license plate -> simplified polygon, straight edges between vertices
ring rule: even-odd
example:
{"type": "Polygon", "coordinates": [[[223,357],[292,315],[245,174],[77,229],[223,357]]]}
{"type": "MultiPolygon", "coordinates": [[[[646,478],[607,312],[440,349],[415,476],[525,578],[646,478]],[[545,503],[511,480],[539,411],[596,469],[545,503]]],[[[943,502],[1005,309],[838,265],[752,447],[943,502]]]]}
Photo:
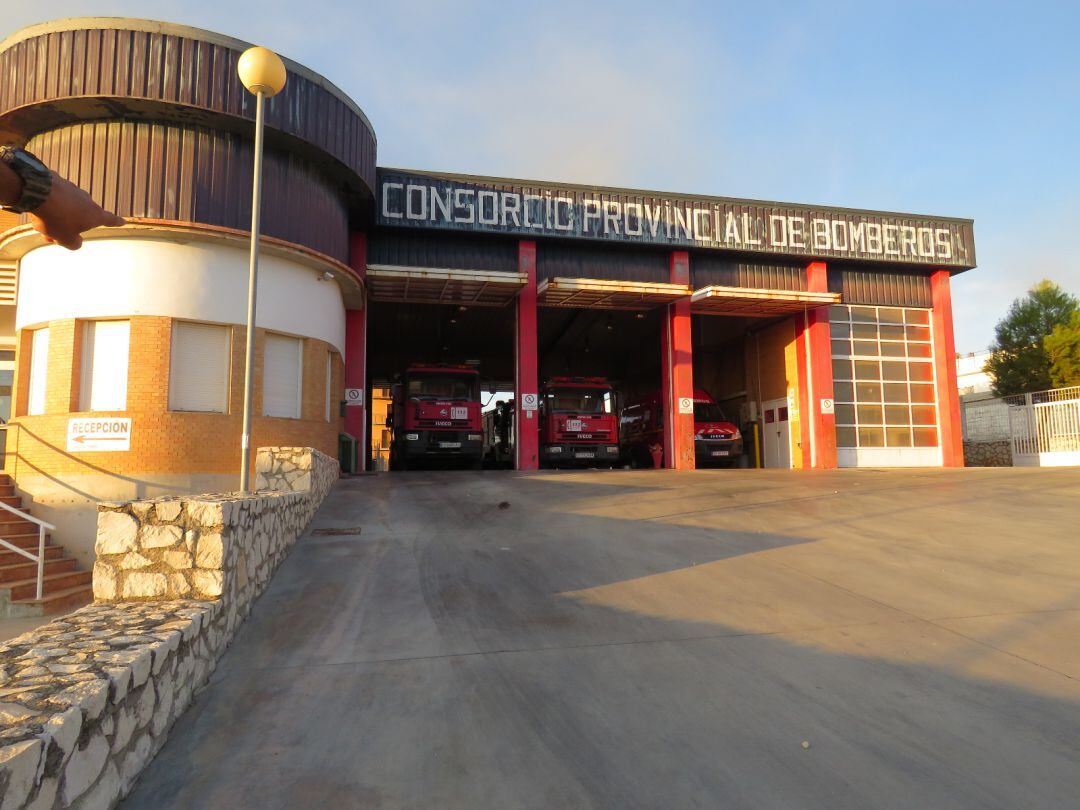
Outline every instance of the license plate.
{"type": "Polygon", "coordinates": [[[595,458],[595,452],[576,452],[574,455],[575,458],[584,459],[591,458],[595,458]]]}
{"type": "Polygon", "coordinates": [[[712,456],[729,456],[731,451],[727,450],[714,450],[710,452],[712,456]]]}
{"type": "Polygon", "coordinates": [[[451,407],[451,420],[464,420],[468,418],[468,409],[465,407],[451,407]]]}
{"type": "Polygon", "coordinates": [[[438,445],[440,449],[457,449],[461,447],[461,442],[439,442],[438,445]]]}
{"type": "Polygon", "coordinates": [[[570,432],[578,432],[582,431],[583,427],[582,420],[576,419],[568,419],[566,423],[566,430],[570,432]]]}

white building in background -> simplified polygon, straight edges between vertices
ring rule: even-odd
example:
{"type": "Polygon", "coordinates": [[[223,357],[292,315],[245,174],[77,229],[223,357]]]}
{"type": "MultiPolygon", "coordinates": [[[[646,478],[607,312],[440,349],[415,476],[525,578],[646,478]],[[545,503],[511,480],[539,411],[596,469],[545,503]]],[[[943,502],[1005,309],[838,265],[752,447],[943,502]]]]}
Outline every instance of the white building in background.
{"type": "Polygon", "coordinates": [[[972,395],[990,395],[992,379],[984,368],[991,355],[991,351],[981,351],[960,356],[956,358],[957,374],[957,383],[960,396],[978,399],[985,397],[972,395]]]}

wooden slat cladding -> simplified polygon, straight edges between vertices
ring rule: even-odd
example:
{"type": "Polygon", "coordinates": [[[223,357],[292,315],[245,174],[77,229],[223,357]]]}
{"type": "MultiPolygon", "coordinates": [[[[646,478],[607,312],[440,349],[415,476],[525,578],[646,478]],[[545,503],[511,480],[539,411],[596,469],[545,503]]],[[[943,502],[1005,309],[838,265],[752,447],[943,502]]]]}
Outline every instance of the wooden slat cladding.
{"type": "Polygon", "coordinates": [[[597,246],[580,243],[563,243],[545,240],[538,243],[537,256],[537,276],[540,280],[548,278],[580,278],[665,283],[669,281],[669,264],[670,251],[641,249],[607,245],[597,246]]]}
{"type": "Polygon", "coordinates": [[[705,253],[694,253],[691,257],[690,265],[694,289],[715,285],[720,286],[793,291],[806,291],[806,275],[804,267],[800,265],[761,264],[741,262],[713,254],[705,253]]]}
{"type": "MultiPolygon", "coordinates": [[[[250,226],[252,143],[237,135],[201,128],[139,122],[113,121],[71,125],[34,136],[27,146],[56,171],[78,183],[99,203],[123,216],[184,221],[247,230],[250,226]]],[[[267,147],[264,165],[263,233],[317,250],[343,262],[348,260],[348,215],[346,203],[320,171],[298,156],[267,147]]]]}
{"type": "Polygon", "coordinates": [[[376,265],[518,272],[518,241],[513,239],[502,239],[485,235],[461,235],[378,229],[370,233],[368,248],[368,263],[376,265]]]}
{"type": "Polygon", "coordinates": [[[855,269],[828,268],[829,291],[840,292],[844,303],[883,306],[932,307],[932,300],[930,280],[928,275],[894,273],[855,269]]]}
{"type": "MultiPolygon", "coordinates": [[[[76,30],[54,30],[14,42],[0,54],[0,131],[6,128],[25,139],[60,120],[124,117],[125,103],[141,102],[140,115],[147,118],[146,103],[155,102],[168,112],[170,121],[184,115],[194,118],[199,111],[227,118],[254,120],[255,98],[242,87],[235,69],[241,51],[220,42],[195,39],[196,29],[174,27],[188,35],[169,33],[170,25],[160,24],[161,31],[126,30],[121,27],[94,29],[78,28],[79,21],[71,21],[76,30]],[[48,118],[47,126],[35,125],[48,118]]],[[[267,101],[267,126],[315,147],[349,168],[362,182],[370,195],[375,183],[376,143],[374,133],[361,111],[323,80],[296,72],[291,64],[285,90],[267,101]]]]}

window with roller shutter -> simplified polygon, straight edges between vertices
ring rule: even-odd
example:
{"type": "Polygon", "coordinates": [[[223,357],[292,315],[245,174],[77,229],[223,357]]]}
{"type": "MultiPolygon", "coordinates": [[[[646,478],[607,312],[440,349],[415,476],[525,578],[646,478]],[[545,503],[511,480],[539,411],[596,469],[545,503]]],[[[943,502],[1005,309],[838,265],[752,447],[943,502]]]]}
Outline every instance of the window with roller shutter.
{"type": "Polygon", "coordinates": [[[183,322],[175,322],[173,328],[170,372],[169,409],[175,411],[208,412],[223,413],[227,411],[229,379],[230,329],[224,326],[183,322]]]}
{"type": "Polygon", "coordinates": [[[300,418],[302,359],[302,341],[298,338],[267,333],[264,346],[263,381],[263,415],[268,416],[288,418],[300,418]]]}
{"type": "Polygon", "coordinates": [[[79,411],[121,411],[126,409],[129,353],[130,321],[89,321],[84,324],[82,355],[82,366],[79,390],[79,411]]]}

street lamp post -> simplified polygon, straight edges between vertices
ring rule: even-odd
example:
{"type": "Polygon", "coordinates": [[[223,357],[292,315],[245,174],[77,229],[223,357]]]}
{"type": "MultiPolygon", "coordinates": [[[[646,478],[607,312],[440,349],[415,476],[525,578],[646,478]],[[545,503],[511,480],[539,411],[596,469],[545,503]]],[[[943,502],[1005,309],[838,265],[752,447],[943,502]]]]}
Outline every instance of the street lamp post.
{"type": "Polygon", "coordinates": [[[286,81],[286,69],[280,58],[274,52],[262,47],[251,47],[242,54],[237,65],[239,77],[245,88],[256,96],[256,109],[251,227],[245,359],[245,377],[241,447],[240,492],[250,492],[250,447],[252,412],[253,363],[258,266],[265,100],[281,91],[286,81]]]}

